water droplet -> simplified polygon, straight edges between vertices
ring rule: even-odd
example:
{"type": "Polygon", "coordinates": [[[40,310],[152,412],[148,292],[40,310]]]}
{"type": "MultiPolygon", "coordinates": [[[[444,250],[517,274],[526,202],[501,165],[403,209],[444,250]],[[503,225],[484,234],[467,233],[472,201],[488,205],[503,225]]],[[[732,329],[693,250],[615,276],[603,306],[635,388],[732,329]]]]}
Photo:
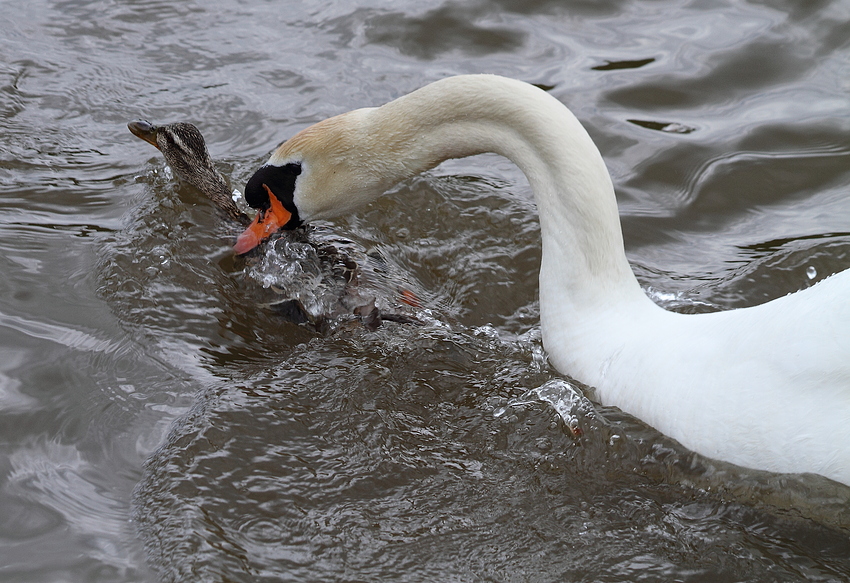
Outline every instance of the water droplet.
{"type": "Polygon", "coordinates": [[[815,267],[813,266],[809,266],[806,271],[807,276],[810,280],[814,279],[817,275],[817,271],[815,267]]]}
{"type": "Polygon", "coordinates": [[[546,451],[550,449],[552,445],[551,440],[545,436],[543,437],[538,437],[535,441],[536,447],[542,451],[546,451]]]}

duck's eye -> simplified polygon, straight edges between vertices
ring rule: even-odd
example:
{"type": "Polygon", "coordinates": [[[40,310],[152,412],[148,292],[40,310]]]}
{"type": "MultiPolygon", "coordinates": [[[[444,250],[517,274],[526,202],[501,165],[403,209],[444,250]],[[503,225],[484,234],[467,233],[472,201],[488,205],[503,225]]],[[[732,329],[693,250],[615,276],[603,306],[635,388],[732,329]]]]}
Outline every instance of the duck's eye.
{"type": "MultiPolygon", "coordinates": [[[[181,152],[184,157],[190,157],[197,154],[197,150],[192,146],[195,146],[191,142],[187,143],[183,135],[172,130],[161,132],[167,147],[171,150],[181,152]]],[[[204,150],[203,146],[201,146],[200,150],[204,150]]]]}

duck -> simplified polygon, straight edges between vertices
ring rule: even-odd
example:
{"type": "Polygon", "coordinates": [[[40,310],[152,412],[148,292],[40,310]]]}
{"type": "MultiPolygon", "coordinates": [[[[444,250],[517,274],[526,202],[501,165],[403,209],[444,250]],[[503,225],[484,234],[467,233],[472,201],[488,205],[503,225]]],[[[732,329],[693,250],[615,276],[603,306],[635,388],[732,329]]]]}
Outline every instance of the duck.
{"type": "Polygon", "coordinates": [[[158,126],[146,120],[135,120],[127,124],[131,133],[160,150],[174,173],[180,180],[190,184],[205,194],[226,217],[248,225],[251,221],[247,214],[243,213],[234,201],[225,179],[213,164],[204,137],[196,125],[186,122],[175,122],[158,126]]]}
{"type": "MultiPolygon", "coordinates": [[[[266,305],[284,319],[295,324],[307,324],[324,335],[354,322],[374,331],[386,321],[420,324],[414,310],[423,307],[420,298],[407,287],[401,287],[391,276],[397,276],[379,253],[365,251],[353,241],[322,227],[294,229],[271,252],[256,258],[248,273],[273,290],[276,298],[266,305]],[[310,270],[306,275],[299,262],[310,270]]],[[[193,186],[210,199],[225,218],[235,221],[244,228],[252,222],[234,201],[225,178],[216,168],[211,158],[202,133],[193,123],[177,122],[157,125],[145,120],[135,120],[127,124],[131,133],[160,150],[177,178],[193,186]]],[[[274,233],[264,233],[265,239],[274,233]]]]}
{"type": "Polygon", "coordinates": [[[536,198],[542,245],[539,279],[540,324],[544,349],[555,370],[588,387],[597,402],[623,410],[700,455],[747,468],[785,474],[817,474],[850,487],[850,270],[834,274],[803,290],[755,306],[696,314],[673,313],[654,303],[640,285],[627,259],[613,184],[602,155],[576,116],[554,96],[531,84],[495,75],[477,74],[443,78],[378,107],[361,108],[320,121],[283,142],[246,182],[245,199],[259,214],[236,242],[235,253],[245,253],[270,232],[354,212],[401,182],[448,160],[490,152],[506,157],[524,173],[536,198]]]}

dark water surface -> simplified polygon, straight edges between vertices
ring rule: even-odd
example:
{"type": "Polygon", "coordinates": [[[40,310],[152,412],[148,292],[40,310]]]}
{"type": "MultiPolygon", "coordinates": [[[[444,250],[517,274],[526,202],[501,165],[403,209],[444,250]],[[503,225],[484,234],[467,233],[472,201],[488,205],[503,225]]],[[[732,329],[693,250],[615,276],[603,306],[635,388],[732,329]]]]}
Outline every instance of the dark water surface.
{"type": "Polygon", "coordinates": [[[470,2],[92,2],[3,2],[0,37],[0,580],[5,582],[194,581],[850,581],[850,489],[815,478],[758,474],[699,459],[623,413],[595,405],[547,366],[538,340],[536,291],[539,244],[534,204],[526,181],[511,164],[492,155],[452,162],[398,187],[393,195],[326,226],[386,259],[424,302],[423,326],[387,323],[376,331],[344,324],[322,333],[286,322],[267,306],[262,273],[229,251],[237,229],[221,220],[200,193],[175,181],[160,154],[128,133],[127,120],[192,121],[201,128],[222,171],[239,189],[279,142],[312,122],[353,108],[380,104],[451,73],[496,72],[542,85],[574,111],[596,140],[615,180],[630,260],[642,284],[667,307],[691,311],[752,305],[803,288],[850,265],[850,4],[845,1],[756,2],[483,0],[470,2]]]}

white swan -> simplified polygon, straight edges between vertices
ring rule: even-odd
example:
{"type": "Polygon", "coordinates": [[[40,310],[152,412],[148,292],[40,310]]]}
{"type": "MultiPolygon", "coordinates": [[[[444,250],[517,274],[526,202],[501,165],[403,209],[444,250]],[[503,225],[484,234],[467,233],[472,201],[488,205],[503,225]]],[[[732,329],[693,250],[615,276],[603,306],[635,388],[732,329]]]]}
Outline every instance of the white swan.
{"type": "Polygon", "coordinates": [[[246,200],[261,211],[252,232],[241,237],[235,250],[245,252],[278,227],[350,212],[370,201],[400,181],[434,167],[444,160],[493,151],[512,160],[526,175],[538,202],[543,248],[540,275],[540,304],[544,345],[555,368],[596,389],[600,402],[621,408],[702,455],[751,468],[780,472],[811,472],[850,485],[850,270],[832,276],[807,289],[755,307],[687,316],[666,311],[647,299],[627,262],[612,183],[600,153],[575,116],[552,96],[526,83],[486,74],[445,78],[378,108],[360,109],[316,123],[280,146],[247,184],[246,200]]]}

